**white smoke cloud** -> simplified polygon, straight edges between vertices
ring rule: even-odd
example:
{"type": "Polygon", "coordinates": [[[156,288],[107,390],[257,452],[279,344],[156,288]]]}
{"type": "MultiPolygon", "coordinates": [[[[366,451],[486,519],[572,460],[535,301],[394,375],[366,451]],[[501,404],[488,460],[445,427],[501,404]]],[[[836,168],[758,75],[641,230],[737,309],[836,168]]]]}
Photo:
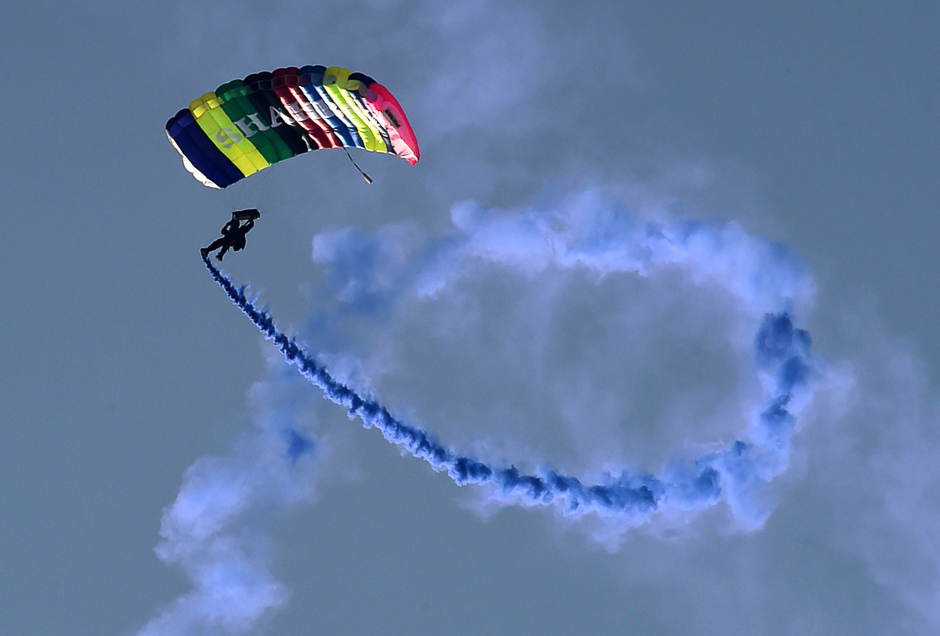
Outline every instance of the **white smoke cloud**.
{"type": "Polygon", "coordinates": [[[286,603],[290,594],[273,574],[275,552],[266,527],[275,517],[313,499],[316,470],[315,456],[323,455],[323,447],[309,436],[303,410],[306,399],[296,393],[297,378],[278,361],[270,358],[269,379],[255,384],[249,395],[249,406],[254,415],[255,429],[240,436],[230,456],[200,458],[186,471],[177,499],[164,510],[161,526],[162,543],[155,549],[159,558],[169,565],[181,568],[193,588],[177,598],[138,633],[142,636],[176,636],[211,633],[241,634],[249,631],[286,603]]]}
{"type": "Polygon", "coordinates": [[[838,322],[837,346],[845,356],[834,368],[830,386],[822,392],[816,419],[819,429],[811,434],[811,454],[807,459],[811,477],[825,485],[825,498],[831,507],[830,518],[834,542],[840,551],[863,560],[874,580],[907,606],[910,633],[932,633],[940,623],[940,554],[936,540],[940,527],[940,471],[936,459],[940,454],[940,402],[928,368],[912,342],[892,334],[874,312],[871,301],[854,301],[838,322]]]}

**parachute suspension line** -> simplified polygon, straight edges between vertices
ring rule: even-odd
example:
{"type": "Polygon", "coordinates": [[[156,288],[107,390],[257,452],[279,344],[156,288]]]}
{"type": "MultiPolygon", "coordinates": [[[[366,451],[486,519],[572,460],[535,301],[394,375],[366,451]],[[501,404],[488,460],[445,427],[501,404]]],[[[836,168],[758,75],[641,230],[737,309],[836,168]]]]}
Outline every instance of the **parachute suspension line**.
{"type": "Polygon", "coordinates": [[[347,156],[368,184],[373,184],[373,179],[363,171],[353,159],[346,148],[344,147],[344,151],[346,152],[347,156]]]}

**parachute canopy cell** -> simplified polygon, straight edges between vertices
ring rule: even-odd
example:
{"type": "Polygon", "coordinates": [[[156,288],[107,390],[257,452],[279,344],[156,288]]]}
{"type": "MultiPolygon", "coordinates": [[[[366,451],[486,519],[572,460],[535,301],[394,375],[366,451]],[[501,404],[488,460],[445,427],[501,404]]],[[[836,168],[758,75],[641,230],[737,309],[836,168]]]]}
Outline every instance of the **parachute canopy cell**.
{"type": "Polygon", "coordinates": [[[198,98],[167,121],[166,130],[169,141],[180,154],[186,169],[200,182],[209,187],[224,188],[275,163],[309,151],[333,148],[356,148],[395,155],[414,165],[421,156],[414,133],[399,103],[387,89],[368,76],[341,68],[318,66],[280,68],[272,72],[261,72],[228,82],[198,98]]]}

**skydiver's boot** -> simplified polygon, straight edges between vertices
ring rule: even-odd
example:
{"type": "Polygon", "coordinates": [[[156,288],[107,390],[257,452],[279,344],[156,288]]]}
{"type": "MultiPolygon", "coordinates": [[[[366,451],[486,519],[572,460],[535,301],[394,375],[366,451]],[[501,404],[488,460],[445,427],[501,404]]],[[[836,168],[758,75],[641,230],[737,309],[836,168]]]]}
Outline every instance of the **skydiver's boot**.
{"type": "Polygon", "coordinates": [[[207,256],[209,252],[209,248],[205,247],[201,248],[200,247],[200,251],[201,257],[205,259],[207,256]]]}

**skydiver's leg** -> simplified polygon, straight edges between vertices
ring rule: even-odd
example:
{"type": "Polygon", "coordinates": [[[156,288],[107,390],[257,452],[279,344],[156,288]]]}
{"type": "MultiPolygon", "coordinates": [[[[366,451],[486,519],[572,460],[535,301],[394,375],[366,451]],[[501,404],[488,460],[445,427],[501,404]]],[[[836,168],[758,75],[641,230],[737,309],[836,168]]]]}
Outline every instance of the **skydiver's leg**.
{"type": "Polygon", "coordinates": [[[204,257],[209,253],[214,251],[219,248],[225,246],[227,241],[226,237],[221,237],[213,241],[209,246],[200,249],[200,254],[204,257]]]}
{"type": "Polygon", "coordinates": [[[205,248],[208,252],[212,252],[226,244],[226,237],[221,237],[212,242],[207,248],[205,248]]]}

